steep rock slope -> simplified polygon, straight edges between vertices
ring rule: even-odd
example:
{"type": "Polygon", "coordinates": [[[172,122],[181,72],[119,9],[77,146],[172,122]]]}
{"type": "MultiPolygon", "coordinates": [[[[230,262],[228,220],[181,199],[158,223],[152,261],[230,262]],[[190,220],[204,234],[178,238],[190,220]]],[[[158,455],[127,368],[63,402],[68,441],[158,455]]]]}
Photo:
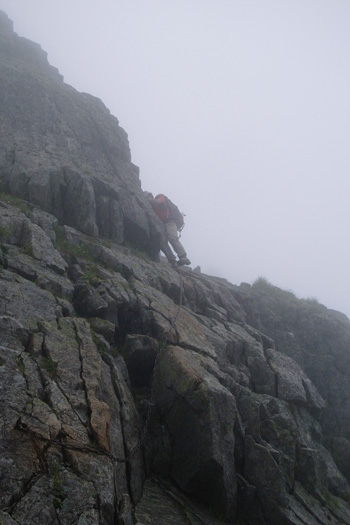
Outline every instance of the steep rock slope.
{"type": "Polygon", "coordinates": [[[159,226],[143,197],[136,172],[130,161],[125,134],[101,103],[66,86],[38,46],[16,36],[6,15],[0,14],[1,90],[7,102],[1,118],[0,275],[0,422],[0,521],[4,524],[163,524],[171,525],[236,523],[252,525],[350,524],[350,479],[349,378],[350,327],[348,318],[311,301],[303,301],[262,281],[253,286],[234,286],[225,280],[182,269],[174,270],[165,262],[151,260],[158,248],[159,226]],[[88,209],[78,211],[74,191],[88,200],[88,209]],[[38,100],[27,85],[35,85],[47,102],[38,109],[38,100]],[[71,142],[66,140],[73,128],[75,132],[71,142]]]}
{"type": "Polygon", "coordinates": [[[12,30],[12,24],[3,12],[0,16],[0,93],[1,97],[0,116],[0,165],[3,189],[34,203],[53,214],[61,221],[90,235],[100,235],[122,242],[126,241],[151,253],[156,253],[159,242],[159,229],[143,200],[137,167],[131,163],[129,147],[126,134],[99,99],[87,94],[82,94],[65,84],[57,71],[48,64],[46,54],[38,45],[17,36],[12,30]]]}

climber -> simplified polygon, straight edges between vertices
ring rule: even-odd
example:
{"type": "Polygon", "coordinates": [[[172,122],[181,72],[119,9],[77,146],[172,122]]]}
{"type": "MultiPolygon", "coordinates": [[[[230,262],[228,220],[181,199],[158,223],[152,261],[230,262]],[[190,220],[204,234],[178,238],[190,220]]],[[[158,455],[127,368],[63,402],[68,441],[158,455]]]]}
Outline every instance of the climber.
{"type": "Polygon", "coordinates": [[[173,267],[184,265],[189,265],[192,263],[188,258],[185,250],[178,237],[177,230],[181,228],[181,218],[183,223],[183,217],[176,206],[163,194],[158,194],[154,199],[152,193],[144,192],[154,211],[164,225],[164,236],[161,240],[160,248],[167,258],[170,263],[173,267]],[[169,242],[178,256],[179,260],[177,261],[168,243],[169,242]]]}

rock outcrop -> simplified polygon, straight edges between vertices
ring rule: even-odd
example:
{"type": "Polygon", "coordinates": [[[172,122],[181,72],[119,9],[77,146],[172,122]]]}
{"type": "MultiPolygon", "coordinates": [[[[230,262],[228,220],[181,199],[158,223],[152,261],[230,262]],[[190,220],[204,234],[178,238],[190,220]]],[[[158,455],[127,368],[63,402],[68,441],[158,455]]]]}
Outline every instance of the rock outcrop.
{"type": "Polygon", "coordinates": [[[3,13],[0,18],[0,50],[1,56],[0,73],[1,95],[0,118],[1,122],[0,151],[3,190],[30,201],[56,216],[60,221],[92,236],[101,235],[119,242],[127,242],[150,253],[156,253],[159,234],[159,228],[148,207],[144,205],[137,167],[131,163],[127,135],[100,100],[90,95],[80,93],[64,83],[57,70],[48,65],[46,54],[38,45],[17,36],[12,30],[12,24],[3,13]]]}
{"type": "Polygon", "coordinates": [[[39,46],[17,36],[5,14],[0,12],[0,92],[1,96],[0,193],[0,426],[0,524],[35,525],[160,524],[175,525],[202,524],[291,525],[350,524],[350,324],[346,316],[311,301],[300,300],[260,279],[256,284],[235,286],[227,281],[183,268],[175,270],[164,261],[156,262],[161,228],[144,198],[136,167],[132,165],[126,134],[101,102],[66,85],[39,46]]]}

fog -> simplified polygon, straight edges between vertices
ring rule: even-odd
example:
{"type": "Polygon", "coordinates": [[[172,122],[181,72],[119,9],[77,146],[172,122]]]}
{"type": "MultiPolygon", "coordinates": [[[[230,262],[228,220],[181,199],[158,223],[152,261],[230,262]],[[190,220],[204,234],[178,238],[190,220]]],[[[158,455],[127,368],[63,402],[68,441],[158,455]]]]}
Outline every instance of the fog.
{"type": "Polygon", "coordinates": [[[133,162],[138,165],[143,189],[155,193],[166,193],[186,214],[186,225],[181,238],[194,267],[199,265],[203,272],[227,278],[231,283],[252,282],[260,276],[302,298],[315,298],[325,305],[350,315],[349,286],[350,247],[348,242],[349,208],[350,128],[350,31],[350,3],[345,0],[192,0],[59,0],[0,0],[0,7],[13,20],[16,33],[37,42],[47,51],[49,60],[73,87],[101,98],[128,134],[133,162]]]}

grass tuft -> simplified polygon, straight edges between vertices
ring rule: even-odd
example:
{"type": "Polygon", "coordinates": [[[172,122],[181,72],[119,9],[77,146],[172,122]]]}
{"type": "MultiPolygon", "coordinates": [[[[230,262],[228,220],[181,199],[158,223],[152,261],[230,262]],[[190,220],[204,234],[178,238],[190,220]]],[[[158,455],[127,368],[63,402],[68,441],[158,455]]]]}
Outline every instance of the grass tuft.
{"type": "Polygon", "coordinates": [[[0,200],[10,205],[14,206],[27,216],[29,216],[31,212],[31,207],[29,203],[18,197],[4,192],[0,192],[0,200]]]}
{"type": "Polygon", "coordinates": [[[288,290],[284,290],[276,286],[269,282],[266,278],[261,276],[254,281],[252,285],[252,290],[259,293],[264,293],[269,296],[277,299],[292,300],[296,300],[297,296],[292,291],[288,290]]]}

